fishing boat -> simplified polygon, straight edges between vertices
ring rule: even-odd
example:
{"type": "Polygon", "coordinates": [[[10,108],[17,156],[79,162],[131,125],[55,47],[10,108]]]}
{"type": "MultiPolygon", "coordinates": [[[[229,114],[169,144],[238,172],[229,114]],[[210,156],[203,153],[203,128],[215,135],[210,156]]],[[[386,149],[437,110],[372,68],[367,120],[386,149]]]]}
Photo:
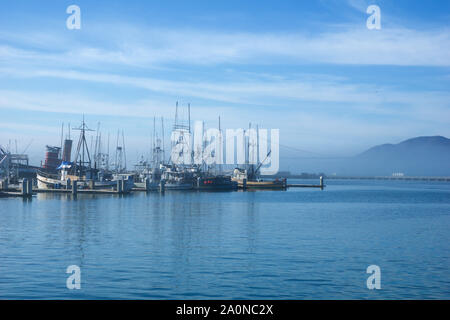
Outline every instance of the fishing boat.
{"type": "MultiPolygon", "coordinates": [[[[133,175],[115,175],[110,179],[106,180],[99,170],[91,167],[91,160],[85,136],[86,131],[93,131],[88,129],[83,119],[81,127],[73,130],[80,130],[80,137],[77,148],[75,157],[73,162],[67,161],[63,161],[58,157],[62,148],[47,146],[46,158],[43,167],[38,170],[36,175],[37,179],[37,184],[39,189],[69,189],[73,183],[77,183],[77,189],[117,189],[118,184],[117,180],[124,180],[123,188],[123,192],[131,191],[134,185],[133,175]]],[[[70,160],[70,150],[64,150],[63,155],[63,159],[70,160]]],[[[71,149],[71,143],[69,144],[71,149]]]]}
{"type": "Polygon", "coordinates": [[[235,181],[237,183],[239,188],[244,189],[287,189],[287,181],[285,178],[281,179],[267,180],[262,179],[254,175],[249,175],[246,169],[235,168],[233,172],[232,181],[235,181]]]}
{"type": "Polygon", "coordinates": [[[217,191],[234,190],[238,190],[238,183],[232,180],[231,176],[219,175],[213,176],[203,176],[197,177],[197,179],[195,188],[198,190],[209,191],[217,191]]]}
{"type": "Polygon", "coordinates": [[[194,178],[192,174],[187,170],[178,166],[173,165],[169,166],[163,166],[163,169],[161,177],[161,181],[163,181],[166,190],[188,190],[193,189],[194,185],[194,178]]]}
{"type": "MultiPolygon", "coordinates": [[[[249,137],[248,142],[246,150],[246,163],[245,168],[235,168],[232,175],[232,181],[238,182],[238,187],[242,189],[276,189],[283,190],[287,189],[287,178],[280,179],[266,180],[262,179],[260,172],[260,169],[265,162],[271,154],[271,150],[270,149],[263,161],[259,161],[259,138],[256,139],[256,147],[250,145],[251,142],[249,137]],[[249,160],[252,159],[253,163],[249,160]],[[250,156],[250,151],[252,153],[250,156]]],[[[258,132],[258,127],[255,131],[258,132]]],[[[250,127],[251,130],[251,124],[250,127]]]]}

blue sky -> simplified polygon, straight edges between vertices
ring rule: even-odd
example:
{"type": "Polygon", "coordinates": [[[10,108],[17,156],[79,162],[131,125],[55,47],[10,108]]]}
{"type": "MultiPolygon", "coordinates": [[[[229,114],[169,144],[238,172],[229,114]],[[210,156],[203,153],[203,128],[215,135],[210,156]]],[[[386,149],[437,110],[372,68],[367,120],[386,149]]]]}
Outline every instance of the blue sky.
{"type": "Polygon", "coordinates": [[[307,151],[295,153],[297,157],[354,155],[376,144],[397,142],[419,135],[450,135],[450,3],[446,1],[304,1],[19,1],[2,1],[0,13],[0,146],[18,140],[19,152],[32,140],[28,153],[35,164],[43,159],[45,144],[59,145],[61,122],[77,126],[85,113],[88,125],[94,129],[100,121],[103,136],[125,130],[129,163],[149,152],[153,116],[164,116],[167,129],[173,122],[176,101],[192,103],[192,120],[204,120],[207,126],[217,127],[217,116],[221,116],[223,128],[247,127],[250,121],[264,128],[280,128],[280,144],[307,151]],[[66,29],[66,7],[76,3],[81,9],[81,30],[66,29]],[[366,9],[373,3],[381,8],[381,30],[368,30],[366,9]]]}

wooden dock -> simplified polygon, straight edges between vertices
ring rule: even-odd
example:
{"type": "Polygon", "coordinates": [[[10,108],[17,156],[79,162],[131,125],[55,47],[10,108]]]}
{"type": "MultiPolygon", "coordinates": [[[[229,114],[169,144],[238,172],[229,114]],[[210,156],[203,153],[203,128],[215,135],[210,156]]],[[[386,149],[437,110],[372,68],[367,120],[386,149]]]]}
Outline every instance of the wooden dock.
{"type": "Polygon", "coordinates": [[[29,198],[33,196],[33,194],[27,194],[25,195],[21,193],[23,192],[9,191],[0,191],[0,198],[17,197],[25,198],[29,198]]]}
{"type": "MultiPolygon", "coordinates": [[[[119,192],[114,190],[110,190],[104,189],[105,190],[99,189],[79,189],[75,192],[78,194],[122,194],[125,192],[119,192]]],[[[39,189],[35,188],[34,187],[33,192],[38,193],[46,193],[67,194],[71,194],[74,192],[70,189],[39,189]]]]}
{"type": "Polygon", "coordinates": [[[287,187],[290,188],[319,188],[323,190],[325,186],[323,176],[321,176],[319,180],[319,184],[318,185],[312,184],[288,184],[287,187]]]}
{"type": "MultiPolygon", "coordinates": [[[[135,187],[131,190],[123,191],[123,181],[118,181],[117,189],[78,189],[77,184],[72,184],[71,188],[67,189],[40,189],[35,186],[33,188],[33,181],[30,179],[23,179],[23,181],[18,185],[6,187],[6,188],[0,191],[0,198],[13,197],[20,197],[26,199],[31,198],[39,193],[56,194],[72,194],[75,198],[78,194],[101,195],[119,195],[131,192],[143,192],[158,191],[163,193],[165,190],[165,183],[160,184],[159,188],[150,188],[150,184],[146,182],[146,188],[140,187],[135,187]]],[[[246,180],[241,188],[242,189],[246,190],[249,189],[274,189],[285,190],[288,188],[319,188],[323,190],[325,186],[323,182],[323,176],[320,179],[320,184],[287,184],[285,179],[282,184],[271,185],[271,182],[265,183],[255,182],[255,185],[249,184],[246,180]]]]}
{"type": "Polygon", "coordinates": [[[321,185],[305,184],[288,184],[287,187],[290,188],[318,188],[322,189],[325,188],[325,185],[321,185]]]}

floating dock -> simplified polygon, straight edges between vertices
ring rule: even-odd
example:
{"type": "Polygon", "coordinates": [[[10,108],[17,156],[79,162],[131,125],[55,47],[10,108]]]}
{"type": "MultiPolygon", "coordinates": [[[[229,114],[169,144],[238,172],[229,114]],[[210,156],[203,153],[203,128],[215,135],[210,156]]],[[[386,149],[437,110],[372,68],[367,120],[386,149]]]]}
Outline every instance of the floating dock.
{"type": "Polygon", "coordinates": [[[325,185],[321,185],[305,184],[289,184],[288,183],[287,188],[320,188],[322,189],[326,186],[325,185]]]}
{"type": "MultiPolygon", "coordinates": [[[[72,184],[71,189],[40,189],[36,187],[33,187],[33,179],[23,179],[19,185],[9,186],[0,191],[0,198],[13,197],[31,198],[33,196],[39,193],[66,194],[71,194],[75,196],[78,194],[119,195],[131,192],[159,192],[163,193],[165,190],[165,184],[161,183],[157,188],[146,180],[145,187],[135,187],[128,191],[123,191],[123,181],[118,181],[117,188],[115,189],[78,189],[77,184],[72,184]]],[[[320,177],[320,184],[287,184],[286,180],[284,180],[279,184],[273,185],[270,183],[261,183],[254,185],[246,181],[238,188],[243,190],[254,189],[285,190],[288,188],[318,188],[323,190],[325,186],[323,182],[323,177],[320,177]]],[[[188,190],[201,190],[193,186],[193,188],[188,190]]]]}
{"type": "Polygon", "coordinates": [[[319,185],[309,184],[288,184],[287,187],[290,188],[319,188],[323,190],[325,186],[324,184],[323,177],[324,176],[321,176],[319,185]]]}
{"type": "MultiPolygon", "coordinates": [[[[124,194],[124,192],[120,192],[113,190],[90,189],[79,189],[74,193],[77,194],[124,194]]],[[[74,194],[73,190],[67,189],[39,189],[35,188],[34,187],[33,192],[40,193],[50,193],[69,194],[74,194]]]]}
{"type": "Polygon", "coordinates": [[[22,192],[12,191],[0,191],[0,198],[15,197],[29,198],[33,196],[33,194],[31,194],[23,195],[22,192]]]}

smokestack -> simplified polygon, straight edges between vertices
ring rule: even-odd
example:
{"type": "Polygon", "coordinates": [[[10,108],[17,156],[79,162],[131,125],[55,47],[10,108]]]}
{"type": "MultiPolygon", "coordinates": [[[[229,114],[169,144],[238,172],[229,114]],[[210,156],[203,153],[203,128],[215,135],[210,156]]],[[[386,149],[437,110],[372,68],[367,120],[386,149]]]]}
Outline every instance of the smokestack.
{"type": "Polygon", "coordinates": [[[62,161],[70,162],[71,160],[71,155],[72,143],[73,141],[69,139],[67,139],[64,141],[64,145],[62,161]]]}

